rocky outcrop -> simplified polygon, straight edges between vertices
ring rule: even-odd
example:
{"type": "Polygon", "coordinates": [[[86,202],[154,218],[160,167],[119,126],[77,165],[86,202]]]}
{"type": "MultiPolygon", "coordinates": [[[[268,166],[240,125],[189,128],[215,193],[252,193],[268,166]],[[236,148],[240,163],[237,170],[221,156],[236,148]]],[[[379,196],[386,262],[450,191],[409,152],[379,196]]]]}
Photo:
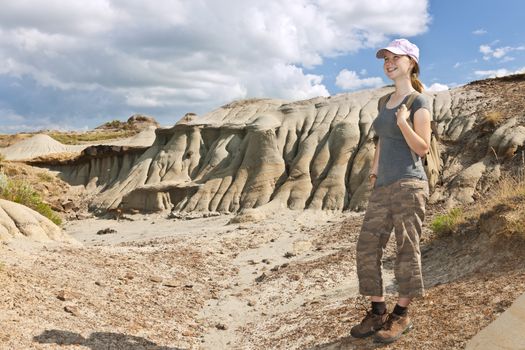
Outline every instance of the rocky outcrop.
{"type": "Polygon", "coordinates": [[[159,124],[153,117],[140,114],[134,114],[125,122],[123,122],[116,120],[106,123],[95,128],[95,130],[99,129],[108,130],[127,130],[131,129],[142,130],[150,127],[157,128],[160,126],[159,124]]]}
{"type": "Polygon", "coordinates": [[[62,160],[35,159],[26,163],[33,165],[45,167],[53,171],[59,172],[61,179],[67,182],[72,186],[83,185],[91,192],[101,191],[110,186],[123,174],[128,174],[133,164],[147,148],[143,147],[113,146],[103,145],[91,146],[84,149],[79,156],[62,160]]]}
{"type": "Polygon", "coordinates": [[[5,200],[0,199],[0,241],[8,241],[15,238],[26,238],[35,241],[68,241],[73,242],[73,240],[63,233],[61,229],[48,219],[35,211],[29,208],[19,204],[5,200]]]}
{"type": "MultiPolygon", "coordinates": [[[[384,88],[303,101],[291,102],[276,100],[250,100],[234,102],[203,116],[180,122],[171,129],[157,130],[157,140],[135,163],[129,173],[121,177],[94,201],[93,209],[113,208],[117,206],[151,210],[204,211],[235,212],[245,209],[265,207],[287,207],[292,209],[357,210],[364,208],[367,201],[367,176],[373,156],[370,127],[377,114],[378,98],[392,89],[384,88]]],[[[435,106],[437,120],[442,130],[447,129],[451,119],[452,97],[449,92],[429,96],[435,106]]]]}
{"type": "Polygon", "coordinates": [[[29,160],[38,157],[53,154],[72,154],[80,152],[86,146],[76,145],[65,145],[44,134],[37,134],[0,150],[0,154],[4,156],[6,160],[29,160]]]}

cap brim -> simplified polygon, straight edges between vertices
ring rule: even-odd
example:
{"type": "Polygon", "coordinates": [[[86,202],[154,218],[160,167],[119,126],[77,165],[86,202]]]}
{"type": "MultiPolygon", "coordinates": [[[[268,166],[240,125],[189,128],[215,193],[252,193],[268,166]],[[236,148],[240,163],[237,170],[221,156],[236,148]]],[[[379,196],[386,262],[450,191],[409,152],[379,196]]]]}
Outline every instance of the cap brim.
{"type": "Polygon", "coordinates": [[[394,47],[387,47],[377,51],[376,56],[378,58],[384,58],[385,56],[386,51],[388,51],[394,54],[399,55],[407,55],[404,51],[398,48],[394,47]]]}

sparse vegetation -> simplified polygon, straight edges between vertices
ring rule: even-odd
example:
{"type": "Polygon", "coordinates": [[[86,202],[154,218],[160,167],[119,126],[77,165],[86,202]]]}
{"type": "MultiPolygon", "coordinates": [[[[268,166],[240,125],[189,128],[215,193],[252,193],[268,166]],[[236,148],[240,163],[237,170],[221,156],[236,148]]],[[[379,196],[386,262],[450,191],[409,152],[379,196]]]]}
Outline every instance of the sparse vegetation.
{"type": "Polygon", "coordinates": [[[0,172],[0,198],[15,202],[26,206],[38,212],[59,226],[62,222],[61,218],[54,212],[48,204],[43,201],[41,196],[34,190],[30,184],[22,180],[11,179],[2,172],[0,172]]]}
{"type": "Polygon", "coordinates": [[[43,172],[39,172],[38,174],[37,172],[37,177],[41,180],[45,182],[50,182],[54,180],[53,176],[48,173],[43,172]]]}
{"type": "Polygon", "coordinates": [[[138,133],[138,130],[134,129],[126,129],[124,130],[100,131],[96,132],[78,133],[69,133],[53,132],[49,133],[49,136],[58,141],[64,144],[79,144],[100,141],[104,140],[120,138],[124,138],[132,136],[138,133]]]}
{"type": "Polygon", "coordinates": [[[484,116],[483,123],[491,126],[495,126],[500,123],[503,119],[503,115],[501,112],[497,111],[493,111],[486,113],[484,116]]]}
{"type": "Polygon", "coordinates": [[[459,208],[454,208],[447,213],[436,217],[431,224],[432,230],[437,234],[452,234],[458,231],[460,225],[467,222],[479,223],[481,219],[504,217],[504,225],[500,227],[498,233],[507,237],[512,237],[525,239],[525,182],[522,177],[503,176],[497,185],[485,196],[485,200],[475,206],[471,206],[465,211],[459,208]]]}
{"type": "Polygon", "coordinates": [[[465,221],[465,216],[461,208],[454,208],[447,213],[438,216],[431,222],[431,227],[434,232],[439,235],[445,235],[454,233],[459,225],[465,221]]]}

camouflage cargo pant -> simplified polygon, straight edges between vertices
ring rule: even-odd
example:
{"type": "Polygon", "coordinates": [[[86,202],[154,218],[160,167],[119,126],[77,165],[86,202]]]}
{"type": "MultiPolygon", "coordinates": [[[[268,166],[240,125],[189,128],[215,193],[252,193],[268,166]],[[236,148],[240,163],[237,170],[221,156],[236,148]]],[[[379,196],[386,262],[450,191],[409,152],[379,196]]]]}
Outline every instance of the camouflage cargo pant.
{"type": "Polygon", "coordinates": [[[423,296],[424,290],[421,266],[421,256],[419,244],[425,212],[425,205],[428,198],[428,182],[416,179],[402,179],[390,185],[375,188],[371,195],[357,244],[357,271],[359,282],[359,290],[362,295],[369,296],[384,296],[384,289],[381,270],[383,252],[394,228],[397,246],[397,255],[395,265],[395,275],[399,288],[399,297],[410,297],[423,296]]]}

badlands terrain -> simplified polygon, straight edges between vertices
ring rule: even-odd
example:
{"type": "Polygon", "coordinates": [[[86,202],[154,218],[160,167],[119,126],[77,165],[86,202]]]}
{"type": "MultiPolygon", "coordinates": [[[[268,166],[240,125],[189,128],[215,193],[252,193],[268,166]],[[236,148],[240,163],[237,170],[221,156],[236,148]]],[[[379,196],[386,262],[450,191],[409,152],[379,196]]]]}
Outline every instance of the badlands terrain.
{"type": "MultiPolygon", "coordinates": [[[[371,340],[356,340],[349,336],[350,327],[361,319],[367,302],[358,295],[355,268],[355,246],[369,192],[366,181],[373,149],[371,124],[377,113],[377,99],[393,88],[384,88],[303,101],[259,99],[232,102],[200,117],[189,112],[171,128],[160,128],[150,119],[117,138],[92,139],[68,145],[51,132],[1,137],[3,178],[28,182],[63,220],[59,227],[34,211],[10,201],[0,200],[0,349],[372,349],[380,347],[371,340]]],[[[475,82],[445,92],[429,93],[440,143],[442,165],[437,186],[430,199],[422,245],[424,276],[428,296],[414,301],[410,311],[416,328],[396,342],[381,349],[460,349],[508,308],[525,290],[525,237],[523,216],[525,193],[508,193],[509,187],[519,189],[524,183],[525,101],[525,79],[524,75],[475,82]],[[431,224],[451,211],[464,213],[464,220],[449,230],[434,232],[431,224]]],[[[396,244],[392,238],[383,261],[390,307],[396,290],[393,269],[396,244]]],[[[107,125],[106,134],[136,121],[107,125]]]]}

